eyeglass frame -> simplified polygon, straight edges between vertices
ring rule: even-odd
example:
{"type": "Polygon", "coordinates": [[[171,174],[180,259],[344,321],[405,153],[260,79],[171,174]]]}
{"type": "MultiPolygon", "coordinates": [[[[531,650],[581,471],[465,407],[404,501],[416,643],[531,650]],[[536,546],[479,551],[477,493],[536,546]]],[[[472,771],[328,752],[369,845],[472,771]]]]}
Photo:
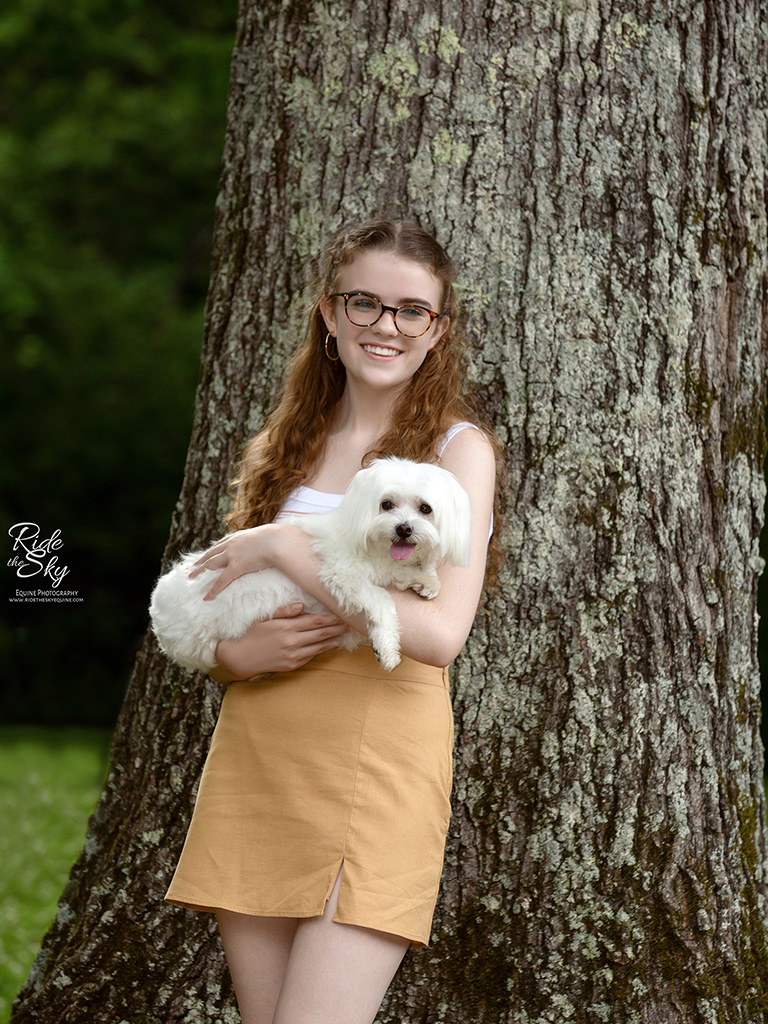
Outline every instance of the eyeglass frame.
{"type": "Polygon", "coordinates": [[[443,315],[417,303],[405,303],[399,307],[386,306],[377,296],[361,290],[348,293],[330,293],[329,298],[336,297],[341,297],[345,299],[344,307],[345,315],[350,323],[359,327],[369,327],[377,324],[386,311],[392,313],[394,325],[399,334],[406,338],[414,340],[422,336],[430,330],[436,319],[443,315]],[[350,297],[363,295],[378,302],[381,307],[381,312],[377,318],[369,324],[363,325],[354,323],[348,313],[347,304],[350,297]],[[424,311],[430,316],[430,323],[423,331],[416,335],[405,334],[397,325],[396,318],[399,309],[414,307],[424,311]]]}

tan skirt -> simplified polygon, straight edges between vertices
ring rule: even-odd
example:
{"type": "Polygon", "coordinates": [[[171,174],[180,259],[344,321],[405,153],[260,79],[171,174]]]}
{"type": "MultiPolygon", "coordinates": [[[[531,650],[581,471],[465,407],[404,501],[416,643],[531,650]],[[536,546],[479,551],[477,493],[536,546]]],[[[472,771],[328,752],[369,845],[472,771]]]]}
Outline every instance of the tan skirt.
{"type": "Polygon", "coordinates": [[[446,671],[405,658],[394,672],[382,671],[369,647],[351,653],[341,650],[319,656],[299,670],[260,681],[231,684],[227,689],[205,766],[188,835],[166,900],[199,910],[225,909],[256,916],[304,918],[321,915],[343,864],[342,882],[335,921],[377,929],[410,939],[413,946],[427,945],[442,868],[452,779],[453,719],[446,671]]]}

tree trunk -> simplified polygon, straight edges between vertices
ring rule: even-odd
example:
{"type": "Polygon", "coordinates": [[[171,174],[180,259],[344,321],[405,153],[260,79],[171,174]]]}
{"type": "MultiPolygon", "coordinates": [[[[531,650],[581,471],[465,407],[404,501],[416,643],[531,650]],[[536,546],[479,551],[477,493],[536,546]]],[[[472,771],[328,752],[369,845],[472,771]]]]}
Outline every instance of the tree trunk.
{"type": "MultiPolygon", "coordinates": [[[[454,810],[432,948],[408,956],[378,1018],[390,1024],[763,1022],[768,1012],[766,839],[755,614],[762,512],[766,362],[766,217],[768,34],[762,0],[611,4],[584,0],[364,4],[243,0],[233,61],[229,117],[196,423],[167,555],[220,534],[226,480],[238,448],[260,425],[297,334],[305,259],[340,222],[379,214],[420,220],[460,261],[478,387],[509,453],[508,566],[453,673],[457,735],[454,810]]],[[[237,1021],[219,947],[208,918],[160,903],[182,842],[218,701],[215,684],[170,668],[149,637],[140,655],[115,740],[109,780],[53,927],[17,1005],[13,1022],[186,1022],[237,1021]]]]}

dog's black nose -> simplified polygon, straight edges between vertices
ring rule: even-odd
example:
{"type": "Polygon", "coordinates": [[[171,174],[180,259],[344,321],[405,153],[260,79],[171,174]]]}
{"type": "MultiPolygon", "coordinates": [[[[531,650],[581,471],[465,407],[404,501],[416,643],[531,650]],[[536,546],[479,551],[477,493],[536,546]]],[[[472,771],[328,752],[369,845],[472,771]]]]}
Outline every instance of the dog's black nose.
{"type": "Polygon", "coordinates": [[[397,525],[396,530],[397,535],[402,539],[406,539],[410,537],[413,531],[409,524],[406,523],[397,525]]]}

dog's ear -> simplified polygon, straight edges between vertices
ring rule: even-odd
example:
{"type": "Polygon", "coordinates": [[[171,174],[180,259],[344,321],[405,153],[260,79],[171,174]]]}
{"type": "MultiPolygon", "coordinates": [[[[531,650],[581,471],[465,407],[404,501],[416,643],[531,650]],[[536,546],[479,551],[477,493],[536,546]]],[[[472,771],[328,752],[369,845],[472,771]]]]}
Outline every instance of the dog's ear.
{"type": "Polygon", "coordinates": [[[365,557],[367,552],[367,537],[368,531],[379,512],[380,492],[380,479],[382,472],[382,466],[388,461],[379,459],[357,472],[350,483],[344,497],[344,527],[345,539],[349,550],[359,556],[365,557]]]}
{"type": "Polygon", "coordinates": [[[459,567],[468,567],[470,559],[470,548],[471,504],[467,492],[454,475],[446,470],[441,470],[441,478],[437,494],[437,499],[434,504],[436,524],[440,538],[440,550],[444,560],[459,567]]]}

